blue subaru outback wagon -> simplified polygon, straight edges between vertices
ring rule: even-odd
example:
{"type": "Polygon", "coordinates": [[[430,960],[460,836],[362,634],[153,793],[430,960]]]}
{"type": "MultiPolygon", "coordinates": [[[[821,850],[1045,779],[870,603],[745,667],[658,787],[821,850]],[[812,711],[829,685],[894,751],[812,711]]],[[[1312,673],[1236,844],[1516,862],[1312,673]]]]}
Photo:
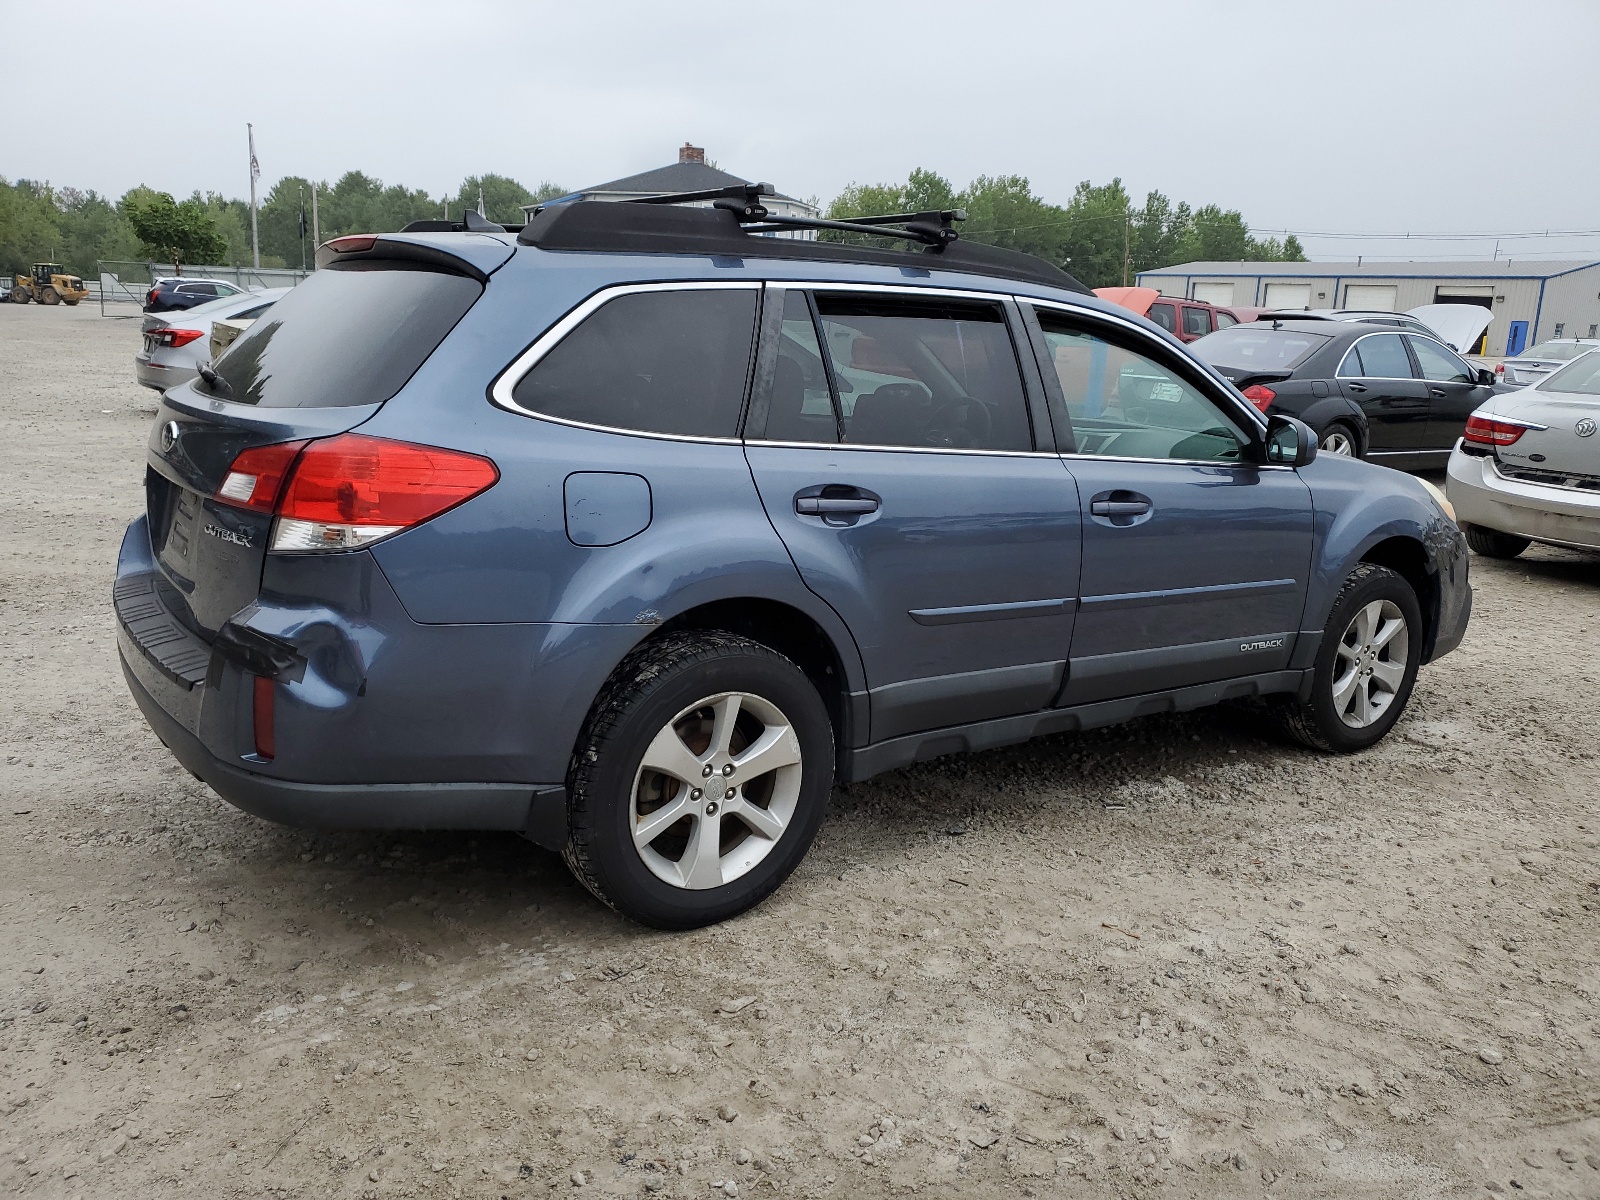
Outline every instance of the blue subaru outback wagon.
{"type": "Polygon", "coordinates": [[[758,903],[787,877],[811,844],[833,786],[931,757],[1252,696],[1298,739],[1323,751],[1357,751],[1381,739],[1403,712],[1419,667],[1459,644],[1471,609],[1463,537],[1429,492],[1405,474],[1317,451],[1309,429],[1290,417],[1265,418],[1177,341],[1040,260],[959,240],[956,213],[901,214],[856,227],[905,244],[904,251],[811,240],[810,221],[767,216],[756,186],[659,204],[575,202],[543,208],[519,231],[476,220],[335,240],[318,251],[319,268],[197,379],[165,393],[149,443],[146,511],[127,528],[113,592],[125,678],[148,723],[183,765],[244,811],[301,827],[516,830],[558,851],[593,894],[634,919],[673,929],[718,921],[758,903]]]}

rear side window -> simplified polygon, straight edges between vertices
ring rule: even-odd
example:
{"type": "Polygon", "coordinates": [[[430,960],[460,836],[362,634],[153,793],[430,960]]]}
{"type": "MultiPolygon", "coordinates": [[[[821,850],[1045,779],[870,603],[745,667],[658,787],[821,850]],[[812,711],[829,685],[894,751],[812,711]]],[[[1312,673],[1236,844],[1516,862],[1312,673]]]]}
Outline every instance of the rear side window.
{"type": "Polygon", "coordinates": [[[233,400],[272,409],[364,406],[384,402],[400,390],[482,293],[482,285],[468,277],[395,262],[371,261],[320,270],[280,299],[216,362],[216,371],[231,388],[233,400]]]}
{"type": "Polygon", "coordinates": [[[1337,374],[1344,377],[1356,377],[1406,379],[1413,377],[1410,361],[1399,334],[1380,334],[1360,339],[1346,356],[1337,374]]]}
{"type": "Polygon", "coordinates": [[[871,296],[818,294],[816,298],[822,332],[838,394],[840,421],[845,443],[865,445],[1026,451],[1033,447],[1023,387],[1012,343],[1000,306],[982,302],[905,300],[871,296]]]}
{"type": "Polygon", "coordinates": [[[838,442],[837,417],[814,323],[805,293],[789,289],[785,294],[779,346],[764,437],[768,440],[826,444],[838,442]]]}
{"type": "Polygon", "coordinates": [[[1199,337],[1211,332],[1211,322],[1208,310],[1186,306],[1182,309],[1184,331],[1185,335],[1199,337]]]}
{"type": "Polygon", "coordinates": [[[617,297],[603,305],[541,358],[513,388],[513,400],[524,409],[555,418],[632,431],[718,438],[736,437],[753,343],[758,292],[755,288],[644,291],[617,297]]]}
{"type": "Polygon", "coordinates": [[[1236,317],[1226,312],[1219,311],[1215,315],[1218,329],[1222,329],[1230,327],[1239,323],[1236,317]]]}
{"type": "Polygon", "coordinates": [[[1177,329],[1175,312],[1173,305],[1157,303],[1152,305],[1148,311],[1148,316],[1150,320],[1165,330],[1175,334],[1177,329]]]}

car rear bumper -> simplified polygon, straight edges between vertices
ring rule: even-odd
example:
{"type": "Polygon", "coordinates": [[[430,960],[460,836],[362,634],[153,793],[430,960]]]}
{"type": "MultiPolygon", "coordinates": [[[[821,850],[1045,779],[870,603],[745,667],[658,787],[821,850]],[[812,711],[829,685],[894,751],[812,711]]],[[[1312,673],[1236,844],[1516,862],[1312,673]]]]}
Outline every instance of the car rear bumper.
{"type": "Polygon", "coordinates": [[[198,370],[187,366],[168,366],[155,362],[147,355],[142,353],[135,356],[136,379],[141,385],[160,391],[183,384],[195,378],[198,370]]]}
{"type": "Polygon", "coordinates": [[[1580,549],[1600,550],[1600,493],[1506,479],[1495,470],[1493,458],[1468,455],[1457,449],[1452,455],[1447,470],[1447,494],[1460,524],[1473,525],[1540,542],[1580,549]]]}
{"type": "Polygon", "coordinates": [[[206,749],[202,742],[145,687],[146,673],[137,668],[142,659],[121,647],[121,664],[130,691],[153,732],[187,770],[213,788],[222,799],[244,811],[267,820],[301,828],[332,829],[501,830],[526,832],[538,842],[560,848],[550,831],[565,824],[565,788],[560,784],[460,783],[389,784],[315,784],[272,778],[226,763],[206,749]]]}
{"type": "Polygon", "coordinates": [[[542,845],[562,845],[565,808],[563,779],[590,699],[645,629],[605,625],[423,625],[410,620],[369,553],[269,558],[261,596],[231,618],[214,638],[202,638],[174,615],[144,517],[126,531],[113,590],[119,653],[128,686],[149,724],[182,764],[232,804],[255,815],[292,825],[325,828],[520,829],[542,845]],[[257,754],[253,721],[255,679],[273,679],[275,758],[257,754]]]}

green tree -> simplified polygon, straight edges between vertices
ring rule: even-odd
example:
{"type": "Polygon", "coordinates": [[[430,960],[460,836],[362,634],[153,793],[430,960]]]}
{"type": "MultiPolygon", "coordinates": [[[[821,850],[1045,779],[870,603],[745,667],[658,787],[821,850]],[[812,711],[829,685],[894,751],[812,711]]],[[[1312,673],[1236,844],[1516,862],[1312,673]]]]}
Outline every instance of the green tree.
{"type": "Polygon", "coordinates": [[[203,201],[196,197],[177,203],[168,193],[157,193],[137,200],[128,206],[128,220],[147,254],[173,262],[175,273],[181,274],[181,263],[213,263],[227,252],[227,242],[219,232],[203,201]]]}
{"type": "Polygon", "coordinates": [[[478,209],[480,190],[487,220],[504,224],[521,224],[523,220],[522,205],[538,203],[536,196],[517,181],[505,176],[488,174],[466,178],[450,202],[450,215],[457,220],[465,209],[478,209]]]}
{"type": "Polygon", "coordinates": [[[34,262],[53,259],[62,252],[62,236],[59,219],[60,215],[45,186],[28,180],[18,180],[14,185],[0,178],[0,269],[5,270],[4,282],[9,288],[14,273],[25,269],[34,262]]]}

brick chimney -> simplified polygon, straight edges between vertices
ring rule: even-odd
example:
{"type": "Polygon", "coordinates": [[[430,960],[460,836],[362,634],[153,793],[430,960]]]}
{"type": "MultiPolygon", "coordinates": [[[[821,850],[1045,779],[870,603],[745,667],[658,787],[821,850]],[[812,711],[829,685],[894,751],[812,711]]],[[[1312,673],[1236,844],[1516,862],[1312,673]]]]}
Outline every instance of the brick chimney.
{"type": "Polygon", "coordinates": [[[694,146],[686,141],[679,151],[679,163],[691,163],[705,165],[705,148],[694,146]]]}

